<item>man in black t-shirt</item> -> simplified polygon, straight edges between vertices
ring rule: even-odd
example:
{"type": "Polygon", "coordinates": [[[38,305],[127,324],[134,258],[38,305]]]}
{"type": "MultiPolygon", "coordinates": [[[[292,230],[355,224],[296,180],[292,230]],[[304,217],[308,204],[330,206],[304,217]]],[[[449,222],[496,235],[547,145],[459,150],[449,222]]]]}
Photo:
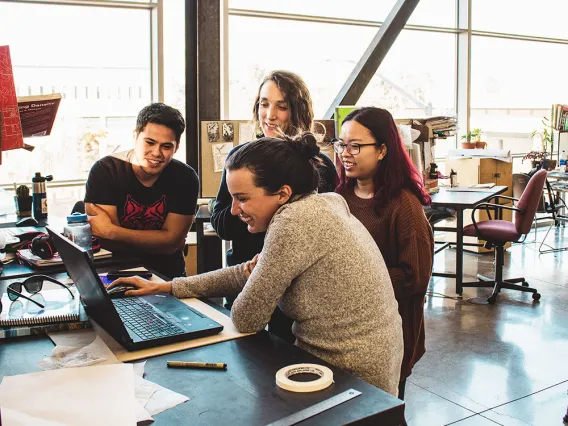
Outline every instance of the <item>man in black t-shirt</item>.
{"type": "Polygon", "coordinates": [[[140,257],[144,265],[170,278],[185,275],[185,264],[182,252],[186,237],[195,215],[199,188],[198,176],[192,167],[172,158],[180,143],[180,138],[185,128],[184,119],[178,110],[160,103],[154,103],[142,109],[138,116],[135,132],[135,146],[133,150],[104,157],[92,166],[86,185],[86,208],[94,234],[103,240],[103,245],[114,251],[123,250],[140,257]]]}

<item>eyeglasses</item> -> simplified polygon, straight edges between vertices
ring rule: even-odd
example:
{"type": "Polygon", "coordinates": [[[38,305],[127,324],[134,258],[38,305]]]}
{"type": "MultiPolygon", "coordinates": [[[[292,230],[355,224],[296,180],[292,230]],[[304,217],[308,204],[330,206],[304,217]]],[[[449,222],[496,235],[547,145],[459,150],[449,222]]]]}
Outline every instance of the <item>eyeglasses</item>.
{"type": "Polygon", "coordinates": [[[17,282],[11,283],[8,287],[8,295],[9,299],[13,301],[22,296],[21,292],[23,288],[32,295],[41,291],[43,287],[43,282],[48,281],[59,285],[63,287],[68,290],[73,299],[74,297],[73,292],[66,285],[55,279],[45,275],[35,275],[26,279],[22,282],[17,282]]]}
{"type": "Polygon", "coordinates": [[[352,155],[356,155],[360,153],[360,148],[364,146],[377,146],[377,144],[375,143],[363,144],[355,143],[351,143],[345,144],[339,141],[337,141],[333,143],[334,149],[336,153],[341,154],[342,154],[346,149],[348,153],[352,155]]]}

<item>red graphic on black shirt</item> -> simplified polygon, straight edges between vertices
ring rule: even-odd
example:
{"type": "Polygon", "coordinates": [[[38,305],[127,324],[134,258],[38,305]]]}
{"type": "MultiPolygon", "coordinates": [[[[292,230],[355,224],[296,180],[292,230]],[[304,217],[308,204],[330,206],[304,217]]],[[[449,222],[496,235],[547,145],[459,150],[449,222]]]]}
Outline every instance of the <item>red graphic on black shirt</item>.
{"type": "Polygon", "coordinates": [[[166,216],[165,212],[166,208],[166,196],[164,195],[157,201],[148,206],[142,204],[137,201],[128,193],[124,207],[124,215],[121,220],[122,227],[123,226],[130,229],[141,230],[156,230],[161,229],[165,220],[166,216]]]}

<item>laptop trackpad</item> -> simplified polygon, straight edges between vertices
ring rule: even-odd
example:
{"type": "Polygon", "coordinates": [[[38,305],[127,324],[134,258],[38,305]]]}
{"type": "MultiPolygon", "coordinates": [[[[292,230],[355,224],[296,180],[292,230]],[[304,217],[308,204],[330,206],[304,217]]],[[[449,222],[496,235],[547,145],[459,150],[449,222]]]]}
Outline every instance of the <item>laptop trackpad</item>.
{"type": "Polygon", "coordinates": [[[205,316],[191,308],[176,298],[170,295],[165,295],[158,294],[154,295],[142,296],[142,298],[151,304],[170,320],[176,323],[181,323],[187,327],[193,328],[197,323],[201,323],[202,320],[209,320],[205,316]]]}

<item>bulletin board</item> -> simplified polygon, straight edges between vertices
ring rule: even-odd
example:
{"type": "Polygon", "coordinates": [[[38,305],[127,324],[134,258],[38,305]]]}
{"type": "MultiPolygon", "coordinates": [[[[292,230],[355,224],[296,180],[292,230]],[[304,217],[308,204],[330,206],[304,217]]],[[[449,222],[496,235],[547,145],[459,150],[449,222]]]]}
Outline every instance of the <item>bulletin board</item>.
{"type": "Polygon", "coordinates": [[[219,120],[215,121],[201,121],[201,141],[200,145],[201,161],[200,165],[201,197],[206,198],[216,198],[221,180],[225,160],[227,155],[233,147],[239,144],[251,141],[255,139],[254,130],[254,124],[249,120],[219,120]]]}
{"type": "MultiPolygon", "coordinates": [[[[201,198],[216,198],[221,181],[226,156],[234,146],[256,139],[253,122],[249,120],[217,120],[213,121],[201,121],[200,164],[201,198]]],[[[325,135],[320,145],[321,149],[333,160],[334,154],[331,140],[335,137],[334,120],[315,120],[314,133],[325,135]]]]}

